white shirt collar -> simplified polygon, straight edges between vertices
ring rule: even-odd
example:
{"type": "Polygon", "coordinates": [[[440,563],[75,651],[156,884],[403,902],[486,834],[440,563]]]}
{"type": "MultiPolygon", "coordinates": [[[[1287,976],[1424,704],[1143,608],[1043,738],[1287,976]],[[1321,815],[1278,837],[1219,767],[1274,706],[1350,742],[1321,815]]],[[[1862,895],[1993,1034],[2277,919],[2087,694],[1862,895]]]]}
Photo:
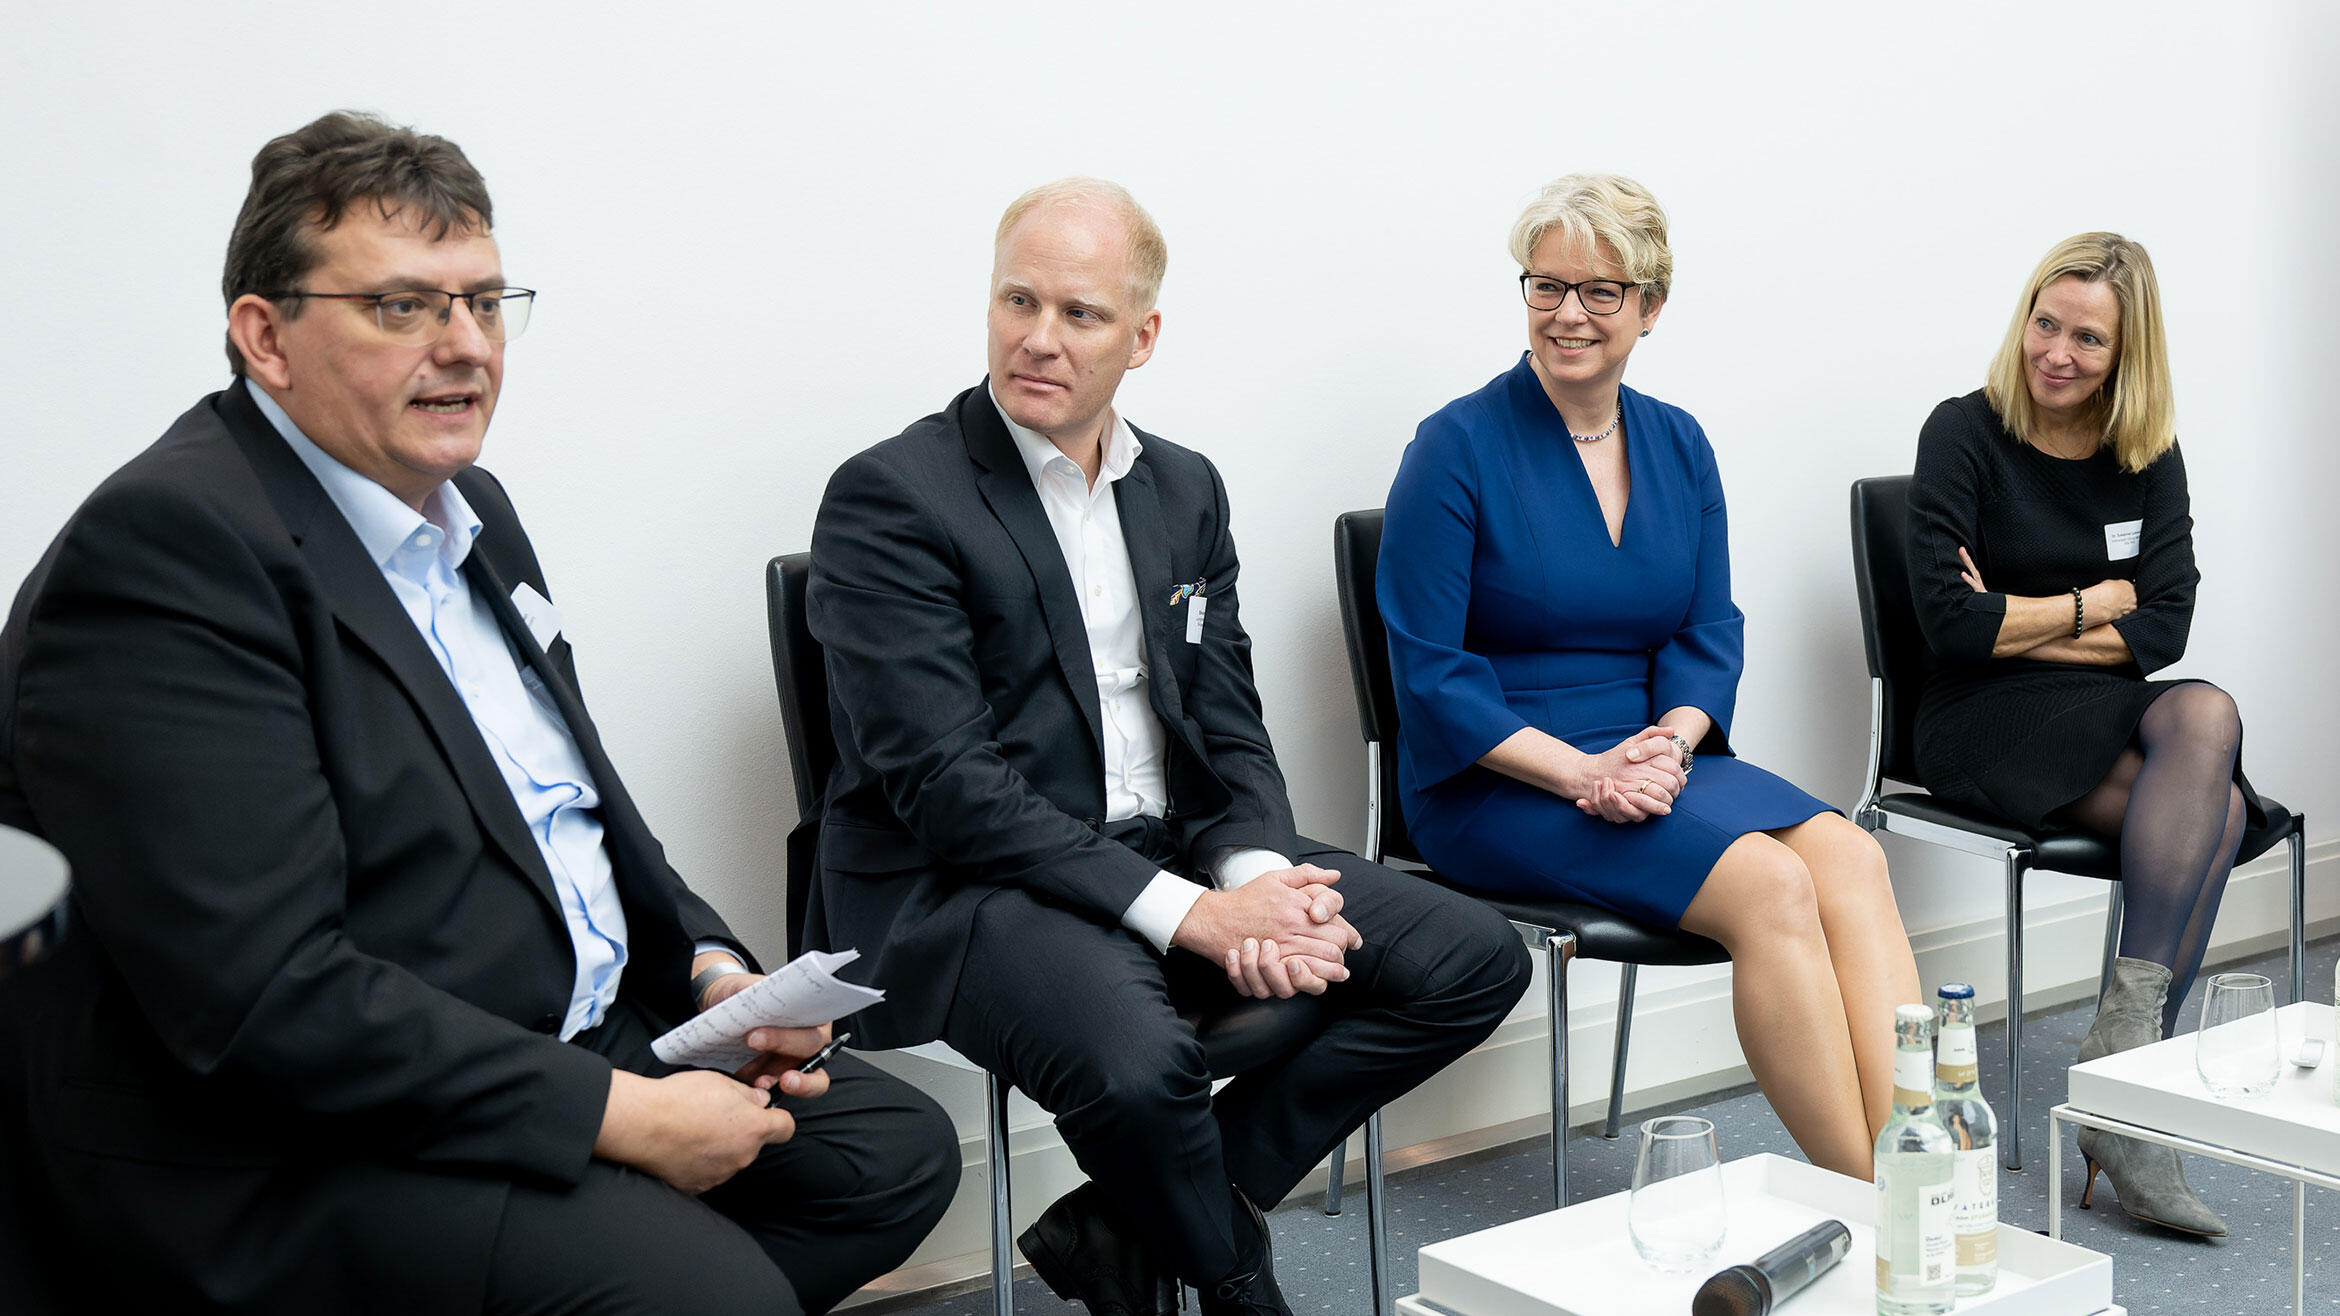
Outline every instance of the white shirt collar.
{"type": "Polygon", "coordinates": [[[460,570],[483,524],[452,482],[444,482],[427,497],[421,514],[381,485],[341,463],[304,434],[272,396],[247,377],[244,384],[256,405],[329,495],[377,566],[390,571],[426,525],[439,533],[422,537],[426,542],[444,536],[444,545],[431,545],[451,570],[460,570]]]}
{"type": "MultiPolygon", "coordinates": [[[[1017,423],[1006,413],[987,383],[987,394],[1016,443],[1017,450],[1037,488],[1048,464],[1060,459],[1077,472],[1079,468],[1050,439],[1017,423]]],[[[1142,445],[1133,429],[1116,412],[1104,433],[1100,481],[1109,484],[1126,476],[1142,451],[1142,445]]]]}

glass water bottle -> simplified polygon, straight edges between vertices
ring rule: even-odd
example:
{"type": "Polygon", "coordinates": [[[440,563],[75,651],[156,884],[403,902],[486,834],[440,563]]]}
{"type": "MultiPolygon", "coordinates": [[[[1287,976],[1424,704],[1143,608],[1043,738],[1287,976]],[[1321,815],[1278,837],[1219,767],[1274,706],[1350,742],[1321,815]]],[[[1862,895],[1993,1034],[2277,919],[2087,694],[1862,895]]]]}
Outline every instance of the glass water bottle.
{"type": "Polygon", "coordinates": [[[1950,1310],[1955,1300],[1955,1141],[1936,1116],[1933,1105],[1932,1013],[1924,1004],[1911,1004],[1896,1008],[1893,1112],[1874,1145],[1874,1176],[1876,1187],[1876,1310],[1879,1316],[1933,1316],[1950,1310]]]}
{"type": "Polygon", "coordinates": [[[1974,988],[1966,983],[1950,983],[1940,987],[1938,1050],[1933,1094],[1935,1115],[1953,1137],[1955,1170],[1953,1224],[1957,1297],[1966,1298],[1990,1292],[1997,1280],[1997,1162],[1995,1150],[1996,1116],[1979,1091],[1974,1017],[1974,988]]]}

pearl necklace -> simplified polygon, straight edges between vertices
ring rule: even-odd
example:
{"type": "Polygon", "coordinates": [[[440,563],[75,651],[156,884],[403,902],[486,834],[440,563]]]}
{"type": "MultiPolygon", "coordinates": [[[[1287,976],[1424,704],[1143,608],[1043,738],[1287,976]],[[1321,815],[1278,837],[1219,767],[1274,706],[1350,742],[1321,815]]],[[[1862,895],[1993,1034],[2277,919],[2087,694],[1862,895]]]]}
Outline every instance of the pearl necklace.
{"type": "Polygon", "coordinates": [[[1587,444],[1601,441],[1615,432],[1621,420],[1621,398],[1610,425],[1597,434],[1587,435],[1579,435],[1569,430],[1569,438],[1580,444],[1587,444]]]}

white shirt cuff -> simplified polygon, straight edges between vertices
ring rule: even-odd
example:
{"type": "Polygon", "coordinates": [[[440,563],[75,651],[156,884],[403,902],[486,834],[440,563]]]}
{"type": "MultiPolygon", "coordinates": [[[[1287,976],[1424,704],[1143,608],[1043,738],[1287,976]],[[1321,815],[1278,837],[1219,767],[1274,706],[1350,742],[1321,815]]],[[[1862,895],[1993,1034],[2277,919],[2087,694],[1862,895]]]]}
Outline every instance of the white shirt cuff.
{"type": "Polygon", "coordinates": [[[1231,891],[1268,872],[1293,867],[1292,861],[1280,853],[1262,847],[1223,847],[1215,857],[1212,865],[1217,888],[1231,891]]]}
{"type": "Polygon", "coordinates": [[[717,940],[701,940],[695,944],[693,954],[694,961],[698,955],[710,953],[719,953],[732,959],[744,969],[748,967],[748,963],[739,950],[728,943],[717,940]]]}
{"type": "Polygon", "coordinates": [[[1123,925],[1149,942],[1158,953],[1166,954],[1177,929],[1195,902],[1205,892],[1201,886],[1165,870],[1159,871],[1121,916],[1123,925]]]}

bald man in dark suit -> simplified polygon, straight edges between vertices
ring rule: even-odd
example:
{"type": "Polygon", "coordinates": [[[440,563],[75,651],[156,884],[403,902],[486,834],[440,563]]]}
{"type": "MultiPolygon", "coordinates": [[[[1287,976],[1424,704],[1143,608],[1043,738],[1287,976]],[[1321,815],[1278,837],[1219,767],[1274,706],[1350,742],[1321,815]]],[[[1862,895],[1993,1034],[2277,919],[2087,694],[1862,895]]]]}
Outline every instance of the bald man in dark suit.
{"type": "Polygon", "coordinates": [[[807,613],[827,656],[840,765],[828,785],[809,935],[865,950],[890,996],[855,1022],[883,1046],[942,1038],[1048,1108],[1091,1183],[1050,1208],[1020,1242],[1042,1279],[1098,1316],[1154,1316],[1174,1310],[1173,1276],[1198,1287],[1205,1316],[1285,1314],[1261,1215],[1372,1112],[1486,1038],[1527,986],[1528,958],[1510,926],[1482,905],[1298,835],[1252,677],[1226,490],[1208,459],[1126,423],[1111,405],[1122,376],[1151,357],[1161,320],[1153,305],[1167,255],[1157,228],[1124,190],[1096,180],[1067,180],[1021,197],[1000,223],[989,313],[990,376],[937,413],[847,462],[830,482],[816,525],[807,613]],[[1184,1009],[1208,1009],[1249,996],[1309,1015],[1308,1040],[1288,1058],[1239,1077],[1217,1095],[1184,1009]]]}

